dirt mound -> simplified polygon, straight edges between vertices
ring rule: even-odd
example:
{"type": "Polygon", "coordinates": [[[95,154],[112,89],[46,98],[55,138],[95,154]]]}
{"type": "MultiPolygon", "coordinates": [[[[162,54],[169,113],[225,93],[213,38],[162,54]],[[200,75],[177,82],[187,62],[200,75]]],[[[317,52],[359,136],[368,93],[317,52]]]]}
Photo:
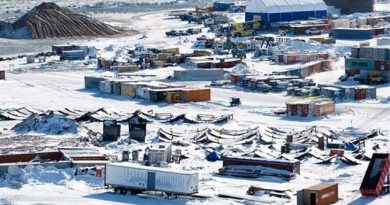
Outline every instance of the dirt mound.
{"type": "Polygon", "coordinates": [[[127,32],[123,29],[111,26],[89,17],[66,10],[53,3],[43,3],[35,7],[12,24],[0,24],[0,36],[11,38],[30,38],[35,39],[56,38],[85,37],[109,36],[126,33],[127,32]]]}

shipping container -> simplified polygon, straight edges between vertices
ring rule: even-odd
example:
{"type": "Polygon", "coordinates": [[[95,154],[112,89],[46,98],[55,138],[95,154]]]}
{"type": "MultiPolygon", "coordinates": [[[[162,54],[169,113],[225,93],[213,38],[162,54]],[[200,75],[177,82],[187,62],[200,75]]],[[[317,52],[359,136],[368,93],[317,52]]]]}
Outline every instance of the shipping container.
{"type": "Polygon", "coordinates": [[[153,102],[162,102],[166,101],[166,90],[162,89],[150,89],[150,101],[153,102]]]}
{"type": "Polygon", "coordinates": [[[355,90],[355,100],[362,100],[366,99],[366,88],[358,87],[356,87],[355,90]]]}
{"type": "Polygon", "coordinates": [[[300,174],[300,163],[298,160],[294,161],[280,160],[275,159],[275,160],[261,158],[251,157],[231,157],[225,156],[223,157],[222,158],[223,162],[223,166],[237,165],[246,166],[258,166],[269,167],[275,169],[284,170],[300,174]]]}
{"type": "Polygon", "coordinates": [[[390,45],[390,38],[378,38],[377,41],[377,45],[380,46],[386,45],[390,45]]]}
{"type": "Polygon", "coordinates": [[[347,68],[345,70],[345,74],[348,76],[353,76],[361,73],[361,70],[357,69],[353,69],[347,68]]]}
{"type": "Polygon", "coordinates": [[[366,90],[366,99],[376,99],[376,88],[374,87],[368,87],[366,90]]]}
{"type": "Polygon", "coordinates": [[[336,183],[326,183],[324,182],[319,184],[303,189],[304,201],[304,205],[328,205],[334,203],[338,201],[338,184],[336,183]]]}
{"type": "Polygon", "coordinates": [[[113,92],[113,81],[109,80],[104,80],[106,81],[101,81],[99,87],[99,91],[103,93],[110,94],[114,93],[113,92]]]}
{"type": "Polygon", "coordinates": [[[160,166],[161,161],[162,162],[166,162],[167,163],[171,162],[172,156],[172,144],[168,143],[159,143],[157,144],[153,144],[149,147],[148,160],[150,165],[156,165],[160,166]]]}
{"type": "Polygon", "coordinates": [[[174,70],[174,79],[179,80],[184,80],[188,81],[189,80],[193,80],[197,81],[200,80],[204,81],[223,80],[224,78],[224,71],[221,69],[201,69],[191,70],[187,69],[189,70],[174,70]]]}
{"type": "Polygon", "coordinates": [[[131,82],[123,82],[125,83],[121,83],[121,90],[120,95],[134,97],[136,96],[136,92],[137,88],[141,86],[145,86],[145,83],[131,82]]]}
{"type": "Polygon", "coordinates": [[[390,60],[378,60],[376,61],[375,62],[375,66],[376,70],[381,71],[390,71],[390,60]]]}
{"type": "Polygon", "coordinates": [[[5,71],[4,70],[0,70],[0,80],[5,80],[5,71]]]}
{"type": "Polygon", "coordinates": [[[106,165],[105,172],[105,186],[112,187],[118,192],[125,193],[128,191],[135,193],[142,191],[160,191],[169,194],[183,194],[185,195],[198,193],[199,187],[199,175],[197,172],[189,171],[180,171],[163,168],[142,166],[137,164],[133,164],[126,162],[124,163],[110,163],[106,165]]]}
{"type": "Polygon", "coordinates": [[[60,60],[84,60],[86,56],[85,57],[85,52],[82,50],[72,50],[70,51],[62,51],[60,56],[60,60]]]}
{"type": "Polygon", "coordinates": [[[137,65],[135,64],[130,64],[128,65],[120,65],[116,67],[117,72],[119,73],[130,72],[135,72],[139,71],[139,69],[137,65]]]}
{"type": "Polygon", "coordinates": [[[290,25],[290,32],[295,35],[303,35],[307,34],[305,32],[310,29],[313,28],[317,28],[318,30],[322,30],[324,32],[329,32],[331,29],[331,25],[329,24],[307,24],[309,25],[302,24],[299,24],[295,25],[290,25]]]}
{"type": "Polygon", "coordinates": [[[171,103],[178,103],[182,102],[182,91],[180,90],[170,90],[166,92],[166,102],[171,103]]]}
{"type": "Polygon", "coordinates": [[[355,58],[346,58],[345,61],[345,67],[349,69],[369,70],[375,70],[375,61],[370,59],[365,59],[359,58],[361,59],[355,58]]]}
{"type": "Polygon", "coordinates": [[[211,90],[209,89],[184,89],[182,93],[183,96],[182,97],[183,102],[195,102],[210,101],[211,99],[211,90]]]}
{"type": "Polygon", "coordinates": [[[339,19],[335,20],[331,20],[330,23],[331,27],[334,28],[350,28],[350,20],[344,20],[339,19]]]}
{"type": "Polygon", "coordinates": [[[323,102],[315,103],[315,108],[314,116],[321,116],[331,114],[335,112],[335,103],[332,101],[325,101],[323,102]]]}
{"type": "Polygon", "coordinates": [[[106,79],[102,77],[86,76],[84,78],[85,85],[85,89],[94,89],[98,90],[100,86],[100,82],[103,81],[107,80],[106,79]]]}
{"type": "Polygon", "coordinates": [[[373,37],[372,30],[370,29],[359,29],[355,28],[351,29],[343,28],[335,28],[337,29],[333,29],[333,37],[336,39],[344,39],[353,40],[368,39],[372,39],[373,37]]]}

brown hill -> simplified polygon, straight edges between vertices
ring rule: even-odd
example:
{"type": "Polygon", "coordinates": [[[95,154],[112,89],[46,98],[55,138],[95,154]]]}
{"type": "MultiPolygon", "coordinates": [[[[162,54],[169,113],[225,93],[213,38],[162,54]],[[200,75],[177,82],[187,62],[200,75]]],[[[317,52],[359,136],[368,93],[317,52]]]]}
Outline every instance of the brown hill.
{"type": "Polygon", "coordinates": [[[100,36],[108,36],[126,33],[127,32],[123,29],[108,25],[92,18],[66,10],[53,3],[43,3],[35,7],[15,22],[8,26],[3,26],[3,30],[8,29],[5,31],[0,31],[0,35],[2,32],[6,37],[13,38],[30,38],[34,39],[55,38],[84,37],[91,36],[95,37],[100,36]]]}

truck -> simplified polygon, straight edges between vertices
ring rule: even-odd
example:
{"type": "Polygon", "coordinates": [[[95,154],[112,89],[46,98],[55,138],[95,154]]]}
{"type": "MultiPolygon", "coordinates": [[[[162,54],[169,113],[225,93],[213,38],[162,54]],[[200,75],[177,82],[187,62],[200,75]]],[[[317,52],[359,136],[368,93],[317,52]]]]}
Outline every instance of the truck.
{"type": "Polygon", "coordinates": [[[256,35],[258,29],[259,30],[261,26],[261,21],[257,20],[253,21],[249,21],[238,23],[233,23],[231,27],[231,36],[236,37],[244,37],[249,36],[256,35]]]}
{"type": "Polygon", "coordinates": [[[107,188],[113,188],[115,193],[124,194],[128,193],[135,194],[141,193],[145,191],[156,191],[164,193],[168,196],[181,195],[189,195],[198,193],[199,185],[199,173],[192,171],[173,170],[168,168],[150,167],[128,162],[116,162],[107,164],[106,163],[104,183],[107,188]]]}

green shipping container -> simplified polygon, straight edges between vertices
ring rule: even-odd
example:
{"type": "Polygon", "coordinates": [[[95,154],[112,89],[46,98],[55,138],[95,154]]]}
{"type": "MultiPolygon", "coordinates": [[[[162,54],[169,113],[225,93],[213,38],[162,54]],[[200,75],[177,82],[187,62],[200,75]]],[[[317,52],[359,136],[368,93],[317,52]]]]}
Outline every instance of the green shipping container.
{"type": "Polygon", "coordinates": [[[351,58],[347,58],[345,61],[345,67],[348,69],[368,70],[375,70],[375,62],[374,60],[366,59],[351,58]]]}

